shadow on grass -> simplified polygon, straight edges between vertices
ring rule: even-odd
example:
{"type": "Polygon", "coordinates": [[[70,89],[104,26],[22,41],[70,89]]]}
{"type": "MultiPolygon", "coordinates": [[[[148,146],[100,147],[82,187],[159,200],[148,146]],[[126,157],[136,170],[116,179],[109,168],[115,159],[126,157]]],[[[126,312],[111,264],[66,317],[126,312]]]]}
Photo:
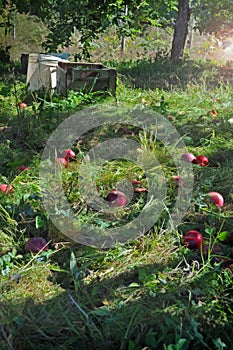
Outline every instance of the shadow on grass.
{"type": "MultiPolygon", "coordinates": [[[[20,299],[16,302],[1,302],[1,333],[0,340],[1,350],[9,349],[20,350],[46,350],[50,349],[79,350],[109,350],[167,349],[168,344],[177,344],[184,338],[185,345],[181,349],[197,350],[208,349],[220,349],[214,346],[214,341],[224,342],[228,350],[233,349],[231,341],[233,333],[233,304],[229,303],[231,290],[229,277],[225,277],[225,286],[218,285],[214,275],[222,272],[209,269],[193,278],[190,276],[190,282],[182,282],[181,274],[186,275],[195,273],[197,257],[197,252],[190,252],[186,257],[186,262],[180,265],[177,259],[171,259],[167,265],[153,263],[136,266],[130,266],[128,271],[116,273],[111,277],[111,269],[104,274],[92,279],[90,274],[89,283],[80,280],[78,289],[74,290],[73,280],[65,277],[64,273],[53,273],[52,280],[53,284],[62,283],[63,289],[59,295],[51,298],[42,303],[37,303],[31,298],[20,299]],[[174,269],[171,275],[164,273],[168,267],[174,269]],[[212,286],[215,280],[217,285],[212,286]]],[[[103,259],[103,251],[98,258],[103,259]]],[[[66,250],[65,254],[69,255],[70,251],[66,250]]]]}
{"type": "Polygon", "coordinates": [[[184,88],[191,84],[204,84],[209,87],[221,86],[222,83],[227,82],[232,83],[233,79],[233,67],[230,62],[224,66],[221,66],[211,61],[200,61],[188,59],[173,61],[166,57],[158,57],[154,59],[145,59],[136,61],[116,63],[117,70],[123,81],[128,83],[131,87],[146,89],[157,89],[155,88],[169,90],[175,87],[184,88]]]}

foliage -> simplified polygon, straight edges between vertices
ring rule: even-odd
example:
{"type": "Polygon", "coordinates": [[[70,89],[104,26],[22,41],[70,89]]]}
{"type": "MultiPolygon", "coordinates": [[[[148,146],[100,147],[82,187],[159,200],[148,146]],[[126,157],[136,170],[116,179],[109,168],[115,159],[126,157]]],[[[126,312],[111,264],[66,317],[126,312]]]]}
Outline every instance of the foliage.
{"type": "Polygon", "coordinates": [[[192,1],[191,3],[192,13],[196,21],[195,26],[199,29],[201,33],[205,32],[210,33],[216,33],[222,29],[229,27],[231,28],[233,8],[233,2],[226,0],[216,1],[208,0],[200,1],[192,1]]]}
{"type": "Polygon", "coordinates": [[[42,49],[42,44],[45,40],[46,35],[48,31],[44,23],[38,17],[26,14],[21,14],[17,11],[16,7],[9,2],[0,15],[0,20],[1,24],[0,29],[0,43],[1,51],[0,62],[7,64],[10,68],[10,61],[20,61],[21,53],[34,52],[40,52],[42,49]]]}
{"type": "Polygon", "coordinates": [[[183,59],[182,63],[180,62],[171,62],[166,52],[158,52],[156,57],[152,57],[149,59],[140,59],[132,61],[112,62],[111,64],[116,67],[121,76],[122,81],[126,81],[129,85],[138,88],[152,89],[161,88],[168,91],[174,87],[186,88],[190,84],[207,84],[207,86],[218,87],[219,89],[226,79],[230,84],[233,68],[231,61],[225,64],[216,62],[216,60],[210,60],[208,61],[199,59],[199,60],[187,58],[183,59]]]}
{"type": "Polygon", "coordinates": [[[88,55],[91,41],[97,38],[99,33],[104,31],[108,27],[114,25],[117,27],[119,35],[130,36],[145,29],[147,25],[151,24],[156,25],[162,25],[170,22],[175,15],[177,9],[175,0],[159,1],[130,1],[132,0],[125,1],[119,0],[114,2],[110,0],[102,2],[96,1],[79,1],[78,7],[76,1],[64,1],[61,5],[60,1],[39,1],[30,0],[23,2],[15,0],[6,2],[7,20],[6,29],[12,30],[14,23],[14,18],[16,9],[21,13],[28,13],[30,16],[35,15],[42,19],[50,31],[47,38],[46,47],[52,50],[56,50],[60,45],[67,46],[71,43],[71,34],[77,31],[81,34],[80,43],[82,47],[84,55],[88,55]]]}
{"type": "MultiPolygon", "coordinates": [[[[46,33],[40,21],[39,30],[35,31],[33,37],[33,30],[31,40],[37,41],[39,35],[38,45],[43,42],[45,49],[52,51],[67,48],[73,41],[81,47],[79,58],[83,57],[88,58],[90,54],[91,44],[98,38],[100,33],[104,32],[108,27],[115,26],[117,29],[118,36],[134,36],[138,33],[143,33],[149,25],[164,27],[170,26],[173,29],[177,16],[178,6],[178,0],[172,0],[161,1],[148,0],[126,1],[120,0],[113,2],[112,0],[102,1],[89,1],[87,0],[79,1],[78,6],[76,1],[64,1],[50,0],[42,1],[28,0],[23,2],[19,0],[8,0],[2,2],[2,7],[0,11],[2,19],[2,25],[6,36],[4,46],[6,46],[9,36],[15,36],[14,32],[17,24],[17,18],[21,20],[20,16],[29,22],[37,21],[35,15],[42,20],[47,27],[49,32],[46,33]]],[[[204,1],[190,1],[192,16],[195,20],[195,27],[202,33],[215,33],[220,38],[226,34],[230,37],[232,17],[232,3],[227,0],[215,1],[206,0],[204,1]]],[[[32,42],[29,48],[31,49],[32,42]]]]}

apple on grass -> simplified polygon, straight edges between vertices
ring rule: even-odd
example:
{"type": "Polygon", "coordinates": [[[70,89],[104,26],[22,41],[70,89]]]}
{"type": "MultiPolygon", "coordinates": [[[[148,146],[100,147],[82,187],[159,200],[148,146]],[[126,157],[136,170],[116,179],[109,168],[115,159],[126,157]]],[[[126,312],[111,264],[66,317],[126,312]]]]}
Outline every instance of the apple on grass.
{"type": "Polygon", "coordinates": [[[20,166],[16,169],[20,172],[22,172],[26,170],[30,170],[30,168],[24,165],[20,166]]]}
{"type": "Polygon", "coordinates": [[[111,190],[106,197],[106,200],[112,205],[110,206],[117,207],[122,207],[126,205],[127,201],[127,199],[124,193],[120,191],[116,190],[111,190]]]}
{"type": "Polygon", "coordinates": [[[209,161],[207,157],[203,155],[199,155],[201,156],[197,156],[192,162],[193,163],[199,165],[203,167],[208,165],[209,161]]]}
{"type": "Polygon", "coordinates": [[[208,192],[207,195],[210,200],[212,204],[220,208],[223,207],[224,203],[224,199],[222,195],[220,193],[216,192],[208,192]]]}
{"type": "Polygon", "coordinates": [[[20,102],[19,105],[19,107],[23,109],[27,107],[27,104],[24,102],[20,102]]]}
{"type": "Polygon", "coordinates": [[[219,245],[215,244],[211,249],[209,246],[205,245],[203,247],[203,253],[206,257],[208,254],[213,255],[223,255],[223,253],[222,249],[219,245]]]}
{"type": "Polygon", "coordinates": [[[171,181],[176,184],[180,185],[178,186],[183,186],[184,184],[184,182],[181,176],[177,175],[173,175],[172,177],[171,175],[171,181]]]}
{"type": "Polygon", "coordinates": [[[208,117],[209,116],[213,116],[216,117],[218,114],[216,110],[214,109],[210,110],[207,112],[208,117]]]}
{"type": "Polygon", "coordinates": [[[211,259],[212,263],[220,263],[224,262],[225,263],[226,261],[224,257],[224,253],[221,247],[217,244],[216,244],[212,247],[211,247],[204,245],[203,248],[203,254],[205,258],[211,257],[211,259]]]}
{"type": "Polygon", "coordinates": [[[176,119],[175,118],[172,114],[168,114],[167,117],[168,119],[172,121],[176,119]]]}
{"type": "Polygon", "coordinates": [[[191,163],[197,158],[191,153],[184,153],[181,157],[182,160],[189,163],[191,163]]]}
{"type": "Polygon", "coordinates": [[[190,249],[199,249],[202,247],[203,243],[203,238],[201,233],[195,230],[190,230],[183,236],[182,240],[182,244],[190,249]]]}
{"type": "Polygon", "coordinates": [[[63,158],[67,161],[71,160],[69,159],[73,159],[77,156],[76,155],[74,151],[70,149],[67,149],[63,151],[62,154],[62,158],[63,158]]]}
{"type": "Polygon", "coordinates": [[[66,168],[68,167],[68,161],[64,158],[58,158],[56,159],[57,163],[66,168]]]}
{"type": "Polygon", "coordinates": [[[141,185],[141,181],[137,179],[132,179],[131,182],[133,185],[141,185]]]}
{"type": "Polygon", "coordinates": [[[34,253],[38,253],[41,250],[47,251],[48,249],[47,241],[42,237],[31,237],[27,242],[25,246],[26,251],[30,251],[34,253]]]}
{"type": "Polygon", "coordinates": [[[135,187],[134,190],[135,193],[143,193],[148,192],[148,189],[144,188],[145,187],[137,186],[139,187],[135,187]]]}
{"type": "Polygon", "coordinates": [[[0,192],[5,193],[13,193],[14,191],[13,187],[9,184],[0,184],[0,192]]]}
{"type": "Polygon", "coordinates": [[[233,260],[230,260],[229,258],[228,264],[227,262],[226,267],[227,271],[230,271],[228,272],[233,273],[233,260]]]}

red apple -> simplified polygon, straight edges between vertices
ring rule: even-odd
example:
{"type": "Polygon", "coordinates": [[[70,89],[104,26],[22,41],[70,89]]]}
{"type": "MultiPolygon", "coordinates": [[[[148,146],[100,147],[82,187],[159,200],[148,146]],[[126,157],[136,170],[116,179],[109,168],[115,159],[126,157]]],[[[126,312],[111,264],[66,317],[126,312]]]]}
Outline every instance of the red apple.
{"type": "Polygon", "coordinates": [[[173,175],[171,178],[172,181],[177,184],[181,186],[184,185],[184,182],[182,178],[180,177],[182,176],[177,175],[173,175]]]}
{"type": "Polygon", "coordinates": [[[67,149],[62,152],[62,156],[65,160],[69,161],[70,159],[74,159],[76,156],[75,152],[70,149],[67,149]]]}
{"type": "Polygon", "coordinates": [[[218,263],[222,262],[223,260],[223,255],[224,255],[222,250],[220,246],[218,245],[214,245],[211,250],[210,247],[205,245],[204,247],[203,245],[203,254],[205,257],[209,257],[207,256],[210,255],[213,263],[217,262],[218,263]]]}
{"type": "Polygon", "coordinates": [[[233,245],[233,232],[231,233],[230,234],[227,241],[228,241],[228,242],[232,247],[233,245]]]}
{"type": "Polygon", "coordinates": [[[230,272],[233,273],[233,260],[232,263],[228,265],[227,265],[226,269],[230,272]]]}
{"type": "Polygon", "coordinates": [[[217,116],[218,113],[217,112],[215,109],[213,109],[207,112],[208,117],[209,116],[217,116]]]}
{"type": "Polygon", "coordinates": [[[122,128],[122,129],[125,134],[134,136],[134,132],[133,131],[126,128],[122,128]]]}
{"type": "Polygon", "coordinates": [[[173,115],[172,114],[168,114],[167,117],[168,119],[173,121],[175,119],[173,115]]]}
{"type": "Polygon", "coordinates": [[[197,156],[192,162],[192,163],[197,164],[204,167],[205,166],[207,166],[209,162],[207,157],[203,155],[199,155],[201,156],[197,156]]]}
{"type": "Polygon", "coordinates": [[[26,251],[30,251],[34,253],[36,253],[40,251],[41,250],[48,250],[47,242],[44,238],[40,237],[31,237],[27,242],[25,246],[26,251]]]}
{"type": "Polygon", "coordinates": [[[183,236],[182,241],[183,245],[186,245],[188,248],[193,249],[200,249],[202,246],[203,242],[203,238],[201,233],[197,231],[193,230],[190,230],[183,236]]]}
{"type": "Polygon", "coordinates": [[[220,208],[223,207],[224,203],[224,199],[222,195],[220,193],[216,192],[208,192],[208,194],[207,194],[211,202],[216,206],[220,208]]]}
{"type": "Polygon", "coordinates": [[[20,102],[19,105],[19,107],[23,109],[27,107],[27,104],[23,102],[20,102]]]}
{"type": "Polygon", "coordinates": [[[149,190],[143,187],[139,186],[134,188],[134,192],[139,193],[149,192],[147,191],[149,190]]]}
{"type": "Polygon", "coordinates": [[[191,163],[197,158],[191,153],[184,153],[181,157],[181,159],[189,163],[191,163]]]}
{"type": "Polygon", "coordinates": [[[13,193],[14,191],[13,187],[9,184],[0,184],[0,192],[5,193],[13,193]]]}
{"type": "Polygon", "coordinates": [[[203,254],[206,255],[207,255],[209,251],[210,251],[210,254],[213,255],[219,255],[223,254],[223,252],[220,246],[218,245],[214,245],[211,250],[210,249],[209,246],[205,245],[203,247],[203,254]]]}
{"type": "Polygon", "coordinates": [[[116,207],[118,207],[125,206],[127,202],[127,199],[124,193],[120,191],[116,190],[111,190],[106,197],[106,199],[109,203],[110,201],[111,206],[116,207]]]}
{"type": "Polygon", "coordinates": [[[30,170],[30,168],[26,166],[22,165],[23,166],[20,166],[16,169],[21,172],[22,172],[26,170],[30,170]]]}
{"type": "Polygon", "coordinates": [[[131,182],[133,184],[137,185],[141,185],[141,181],[136,179],[132,179],[131,182]]]}
{"type": "Polygon", "coordinates": [[[58,158],[56,159],[57,163],[59,163],[62,167],[63,165],[66,169],[68,166],[68,161],[64,158],[58,158]]]}

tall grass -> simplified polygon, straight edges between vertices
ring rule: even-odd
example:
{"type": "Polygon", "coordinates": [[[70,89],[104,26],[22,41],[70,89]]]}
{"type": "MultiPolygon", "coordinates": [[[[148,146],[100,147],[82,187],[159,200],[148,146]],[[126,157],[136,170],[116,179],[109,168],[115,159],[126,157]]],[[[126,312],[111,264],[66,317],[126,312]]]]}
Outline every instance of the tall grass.
{"type": "MultiPolygon", "coordinates": [[[[1,124],[10,128],[0,138],[1,166],[1,182],[10,183],[14,186],[14,193],[1,195],[0,266],[1,270],[0,297],[0,349],[94,349],[139,350],[146,349],[217,349],[232,349],[233,304],[232,299],[232,222],[233,212],[232,197],[232,159],[233,149],[231,116],[232,110],[232,88],[230,83],[218,81],[219,73],[225,69],[211,63],[188,61],[172,66],[168,60],[158,60],[118,63],[118,71],[131,81],[128,85],[118,81],[117,101],[111,96],[107,98],[107,103],[120,105],[129,102],[132,107],[138,104],[145,105],[169,119],[187,144],[187,149],[196,155],[205,154],[209,159],[209,165],[203,168],[193,165],[194,187],[190,206],[182,222],[175,229],[167,229],[165,224],[167,212],[177,192],[177,186],[169,181],[175,170],[173,163],[167,162],[167,152],[151,135],[129,125],[126,134],[121,125],[110,128],[104,127],[95,129],[72,146],[78,154],[76,161],[71,163],[71,167],[63,171],[63,186],[69,200],[74,209],[83,220],[102,226],[109,223],[116,226],[137,216],[145,204],[146,192],[136,195],[129,211],[122,207],[117,214],[107,217],[93,210],[82,200],[76,180],[79,173],[79,166],[86,152],[99,142],[116,136],[134,138],[147,150],[153,153],[160,161],[167,181],[167,197],[162,215],[152,228],[138,238],[108,249],[99,249],[68,242],[55,231],[51,237],[51,224],[43,207],[38,173],[41,151],[49,135],[65,117],[87,105],[100,104],[105,100],[91,93],[71,92],[67,100],[55,95],[50,101],[39,95],[35,101],[24,89],[18,92],[20,98],[26,99],[28,106],[26,123],[21,132],[29,131],[26,139],[21,135],[15,139],[14,133],[20,122],[15,101],[15,94],[6,83],[7,91],[1,94],[1,103],[6,109],[6,115],[1,114],[1,124]],[[205,250],[192,250],[182,245],[182,236],[190,229],[200,230],[205,240],[205,250]],[[42,236],[48,240],[52,239],[48,250],[34,255],[25,250],[25,242],[31,236],[42,236]],[[220,191],[226,202],[220,211],[202,200],[208,191],[220,191]],[[19,174],[16,168],[26,162],[31,169],[19,174]],[[29,129],[30,123],[35,126],[34,130],[29,129]]],[[[100,195],[105,197],[107,192],[125,177],[131,180],[134,176],[141,180],[143,187],[147,188],[147,181],[140,168],[124,160],[113,160],[105,165],[95,179],[100,195]]]]}

